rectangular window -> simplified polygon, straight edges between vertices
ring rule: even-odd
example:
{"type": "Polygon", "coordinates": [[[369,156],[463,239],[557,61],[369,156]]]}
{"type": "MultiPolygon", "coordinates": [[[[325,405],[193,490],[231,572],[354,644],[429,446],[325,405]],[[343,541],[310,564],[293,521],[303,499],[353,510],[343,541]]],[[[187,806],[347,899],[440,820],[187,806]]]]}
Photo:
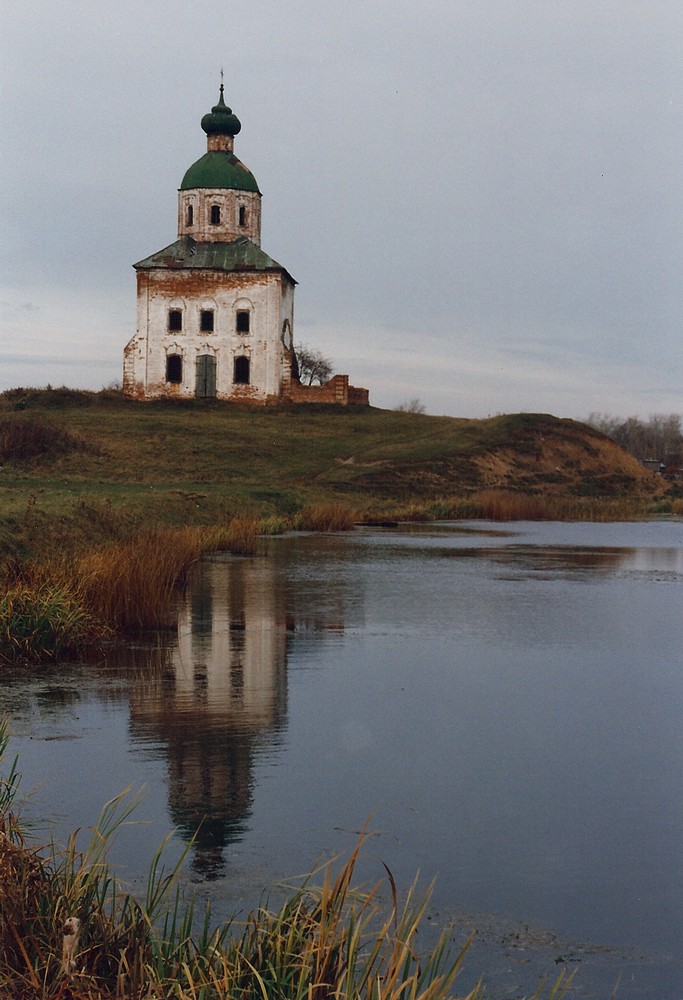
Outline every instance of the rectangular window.
{"type": "Polygon", "coordinates": [[[221,218],[221,210],[219,205],[212,205],[210,212],[210,222],[215,225],[220,224],[221,218]]]}
{"type": "Polygon", "coordinates": [[[239,226],[242,227],[246,226],[247,220],[247,214],[245,206],[239,206],[239,226]]]}
{"type": "Polygon", "coordinates": [[[177,332],[182,331],[182,310],[170,309],[168,316],[168,327],[169,331],[177,332]]]}
{"type": "Polygon", "coordinates": [[[180,384],[182,381],[182,370],[183,368],[182,357],[176,354],[167,356],[166,363],[166,381],[173,384],[180,384]]]}
{"type": "Polygon", "coordinates": [[[202,310],[200,316],[200,330],[203,332],[214,332],[214,310],[202,310]]]}
{"type": "Polygon", "coordinates": [[[250,380],[250,362],[247,357],[241,356],[234,359],[234,383],[239,384],[249,384],[250,380]]]}
{"type": "Polygon", "coordinates": [[[236,314],[236,331],[240,333],[250,333],[250,311],[238,311],[236,314]]]}
{"type": "Polygon", "coordinates": [[[187,226],[193,226],[193,206],[188,204],[187,208],[187,212],[186,216],[187,222],[187,226]]]}

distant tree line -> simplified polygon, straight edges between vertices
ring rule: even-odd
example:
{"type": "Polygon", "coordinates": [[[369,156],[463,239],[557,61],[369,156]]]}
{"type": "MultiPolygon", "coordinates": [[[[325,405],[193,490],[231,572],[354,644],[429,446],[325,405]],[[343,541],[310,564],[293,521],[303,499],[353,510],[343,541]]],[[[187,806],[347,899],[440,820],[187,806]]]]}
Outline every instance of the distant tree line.
{"type": "Polygon", "coordinates": [[[594,412],[589,415],[587,423],[608,436],[622,447],[640,460],[655,459],[668,465],[682,466],[683,462],[683,434],[681,426],[681,414],[654,414],[646,421],[634,416],[625,419],[598,412],[594,412]]]}

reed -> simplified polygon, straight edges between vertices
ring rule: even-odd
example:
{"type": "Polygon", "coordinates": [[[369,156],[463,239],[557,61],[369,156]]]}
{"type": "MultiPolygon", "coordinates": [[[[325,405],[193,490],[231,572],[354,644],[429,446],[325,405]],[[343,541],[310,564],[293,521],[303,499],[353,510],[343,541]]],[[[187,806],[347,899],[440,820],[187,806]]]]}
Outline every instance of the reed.
{"type": "Polygon", "coordinates": [[[262,533],[260,520],[254,517],[235,517],[224,526],[214,529],[207,530],[204,540],[205,550],[215,550],[228,551],[235,554],[247,555],[256,552],[258,536],[262,533]]]}
{"type": "MultiPolygon", "coordinates": [[[[107,858],[118,829],[130,820],[140,798],[128,789],[105,804],[84,848],[79,850],[75,833],[62,851],[51,845],[41,850],[28,845],[12,810],[18,787],[17,760],[12,761],[7,779],[0,778],[0,877],[4,891],[0,911],[0,997],[27,1000],[233,1000],[329,1000],[455,1000],[454,983],[466,957],[469,939],[451,955],[446,930],[430,952],[419,954],[417,943],[429,900],[412,886],[401,901],[393,876],[386,867],[380,881],[366,889],[354,885],[354,873],[367,835],[362,833],[349,857],[341,863],[330,861],[311,873],[276,912],[261,907],[239,925],[235,921],[212,927],[208,908],[196,918],[192,899],[184,900],[178,885],[185,856],[167,871],[163,861],[163,842],[151,860],[144,900],[123,891],[107,858]]],[[[563,972],[547,994],[547,1000],[561,1000],[570,985],[563,972]]],[[[0,764],[4,767],[9,738],[6,723],[0,721],[0,764]]],[[[460,1000],[483,1000],[485,993],[481,982],[460,1000]]],[[[546,995],[542,984],[534,995],[537,1000],[546,995]]]]}
{"type": "Polygon", "coordinates": [[[80,556],[71,568],[78,592],[86,606],[112,627],[122,629],[168,627],[174,623],[174,599],[177,587],[186,577],[191,565],[196,562],[204,549],[201,528],[184,528],[173,530],[144,532],[130,541],[110,543],[80,556]]]}
{"type": "Polygon", "coordinates": [[[352,530],[358,520],[356,511],[344,503],[338,502],[334,503],[316,503],[305,506],[294,518],[293,526],[299,530],[317,532],[331,532],[352,530]]]}
{"type": "MultiPolygon", "coordinates": [[[[384,517],[397,521],[471,520],[514,521],[522,520],[583,521],[622,521],[644,519],[656,511],[640,498],[598,498],[555,496],[551,494],[533,494],[493,489],[469,493],[465,496],[446,497],[391,509],[384,517]]],[[[667,501],[664,513],[673,511],[671,501],[667,501]]]]}
{"type": "Polygon", "coordinates": [[[76,655],[86,648],[102,641],[109,632],[102,621],[88,610],[80,599],[68,587],[44,582],[37,585],[19,582],[9,586],[0,597],[0,658],[6,662],[52,660],[76,655]]]}
{"type": "Polygon", "coordinates": [[[35,661],[76,657],[119,630],[170,627],[175,624],[178,589],[185,581],[190,570],[204,552],[222,550],[240,554],[250,554],[256,551],[261,525],[257,518],[237,517],[219,527],[192,527],[145,531],[132,538],[113,539],[101,546],[65,557],[56,555],[41,562],[14,563],[6,568],[4,593],[0,599],[0,659],[35,661]]]}

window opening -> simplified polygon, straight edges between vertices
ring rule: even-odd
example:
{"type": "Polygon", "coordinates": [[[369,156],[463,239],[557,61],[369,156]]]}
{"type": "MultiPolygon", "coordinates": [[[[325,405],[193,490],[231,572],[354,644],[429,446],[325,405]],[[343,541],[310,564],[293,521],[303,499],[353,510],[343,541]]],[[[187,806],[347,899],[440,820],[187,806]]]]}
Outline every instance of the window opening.
{"type": "Polygon", "coordinates": [[[239,206],[239,224],[241,227],[246,226],[247,220],[247,211],[245,206],[239,206]]]}
{"type": "Polygon", "coordinates": [[[189,227],[193,225],[193,206],[188,204],[186,215],[186,223],[189,227]]]}
{"type": "Polygon", "coordinates": [[[240,333],[250,333],[250,312],[242,310],[236,312],[236,331],[240,333]]]}
{"type": "Polygon", "coordinates": [[[200,328],[202,332],[214,332],[214,310],[201,310],[200,319],[200,328]]]}
{"type": "Polygon", "coordinates": [[[177,309],[170,309],[168,316],[168,329],[175,332],[182,331],[182,311],[177,309]]]}
{"type": "Polygon", "coordinates": [[[183,360],[181,356],[176,354],[167,355],[166,364],[166,381],[173,384],[179,384],[182,382],[183,360]]]}
{"type": "Polygon", "coordinates": [[[250,362],[249,358],[242,356],[235,358],[234,365],[234,383],[239,384],[249,384],[250,380],[250,362]]]}
{"type": "Polygon", "coordinates": [[[221,209],[219,205],[212,205],[210,213],[210,220],[211,224],[220,224],[221,218],[221,209]]]}

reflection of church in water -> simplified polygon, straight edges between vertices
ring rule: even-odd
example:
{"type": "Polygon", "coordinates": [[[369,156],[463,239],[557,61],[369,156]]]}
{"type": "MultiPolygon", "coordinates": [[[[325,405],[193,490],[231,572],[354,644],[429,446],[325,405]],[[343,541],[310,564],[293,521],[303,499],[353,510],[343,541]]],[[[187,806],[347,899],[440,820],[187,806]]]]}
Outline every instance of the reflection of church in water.
{"type": "Polygon", "coordinates": [[[286,712],[286,656],[287,630],[284,584],[271,560],[226,557],[204,562],[191,582],[179,615],[178,644],[171,649],[164,665],[136,687],[131,702],[131,723],[135,736],[148,736],[166,744],[169,774],[169,806],[173,822],[187,840],[198,830],[192,867],[208,879],[222,874],[224,847],[241,838],[252,803],[254,783],[253,768],[255,756],[277,740],[277,734],[284,727],[286,712]]]}

